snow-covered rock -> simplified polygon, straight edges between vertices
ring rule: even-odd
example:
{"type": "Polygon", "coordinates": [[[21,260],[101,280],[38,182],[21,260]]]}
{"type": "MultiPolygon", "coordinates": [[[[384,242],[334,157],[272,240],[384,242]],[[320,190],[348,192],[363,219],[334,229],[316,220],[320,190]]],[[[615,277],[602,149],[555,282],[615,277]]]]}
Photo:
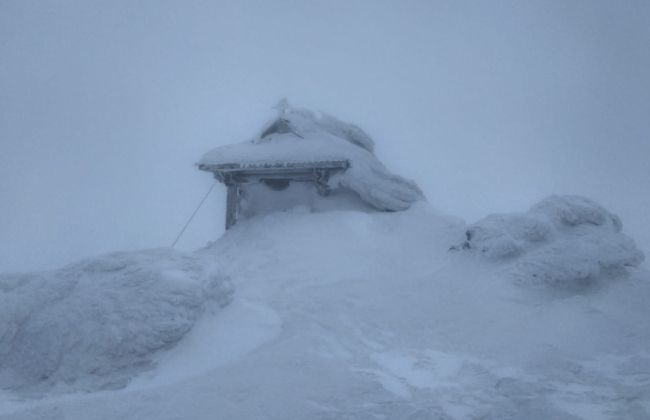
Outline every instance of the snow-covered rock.
{"type": "Polygon", "coordinates": [[[123,387],[135,375],[154,366],[152,359],[155,352],[172,346],[190,330],[200,314],[207,309],[215,310],[230,303],[232,292],[230,281],[215,266],[194,256],[166,249],[112,253],[84,260],[55,271],[0,275],[0,388],[39,391],[55,385],[70,390],[92,390],[123,387]]]}
{"type": "Polygon", "coordinates": [[[266,124],[255,138],[243,143],[221,146],[206,153],[197,164],[200,169],[209,171],[219,165],[234,165],[238,168],[299,164],[314,162],[334,162],[347,161],[350,166],[346,171],[331,178],[329,184],[330,189],[344,188],[354,191],[366,202],[380,210],[397,211],[408,209],[415,201],[424,201],[424,195],[415,182],[390,172],[374,155],[374,140],[356,125],[343,122],[326,114],[317,115],[309,110],[293,108],[285,104],[281,108],[280,116],[266,124]]]}
{"type": "Polygon", "coordinates": [[[594,280],[604,273],[612,275],[622,272],[628,267],[638,266],[644,259],[644,253],[637,249],[633,240],[621,233],[622,223],[618,217],[591,200],[577,196],[551,196],[534,205],[527,213],[497,214],[486,217],[468,228],[464,248],[477,250],[487,259],[512,262],[512,272],[518,280],[528,283],[561,284],[594,280]]]}

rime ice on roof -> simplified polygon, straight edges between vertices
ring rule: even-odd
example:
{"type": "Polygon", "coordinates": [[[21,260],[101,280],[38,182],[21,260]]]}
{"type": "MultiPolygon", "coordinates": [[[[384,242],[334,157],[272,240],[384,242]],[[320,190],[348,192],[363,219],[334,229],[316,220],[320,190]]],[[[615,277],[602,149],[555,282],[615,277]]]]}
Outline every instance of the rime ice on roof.
{"type": "Polygon", "coordinates": [[[408,209],[413,202],[424,199],[422,192],[415,183],[390,172],[374,155],[374,140],[356,125],[343,122],[327,114],[316,114],[308,110],[291,107],[285,100],[281,100],[274,108],[278,110],[278,116],[263,126],[258,135],[248,142],[222,146],[207,152],[197,164],[201,170],[213,172],[215,177],[227,185],[255,181],[266,182],[270,180],[265,174],[266,170],[274,180],[285,179],[287,186],[290,181],[312,181],[318,183],[320,193],[340,189],[351,190],[368,204],[381,211],[398,211],[408,209]]]}

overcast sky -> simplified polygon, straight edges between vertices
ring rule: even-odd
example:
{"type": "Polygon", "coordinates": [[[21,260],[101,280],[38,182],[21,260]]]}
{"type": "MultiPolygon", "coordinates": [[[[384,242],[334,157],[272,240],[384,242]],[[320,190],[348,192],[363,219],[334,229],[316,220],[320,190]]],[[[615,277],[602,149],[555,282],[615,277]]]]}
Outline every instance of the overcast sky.
{"type": "MultiPolygon", "coordinates": [[[[210,148],[251,138],[275,112],[269,108],[284,96],[295,106],[324,111],[360,126],[376,139],[378,157],[392,170],[419,183],[433,207],[473,222],[489,213],[523,211],[549,194],[578,194],[594,199],[623,218],[624,229],[646,252],[650,252],[650,4],[647,0],[607,1],[222,1],[39,1],[5,0],[0,1],[0,271],[55,268],[82,258],[110,251],[170,246],[212,183],[211,176],[191,166],[210,148]]],[[[186,250],[197,249],[222,234],[225,188],[215,189],[176,247],[186,250]]]]}

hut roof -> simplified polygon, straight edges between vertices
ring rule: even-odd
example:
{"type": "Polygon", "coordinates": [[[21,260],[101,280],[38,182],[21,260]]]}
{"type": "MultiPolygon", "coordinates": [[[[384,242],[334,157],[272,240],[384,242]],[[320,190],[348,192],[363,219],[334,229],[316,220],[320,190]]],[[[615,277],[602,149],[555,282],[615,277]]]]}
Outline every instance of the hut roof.
{"type": "Polygon", "coordinates": [[[346,187],[358,193],[361,198],[378,209],[394,211],[407,209],[413,202],[424,199],[422,192],[414,182],[391,173],[374,155],[374,140],[356,125],[343,122],[326,114],[317,115],[308,110],[292,108],[285,102],[279,109],[278,117],[264,125],[256,137],[246,142],[222,146],[207,152],[197,164],[201,170],[216,172],[232,169],[244,169],[341,166],[344,161],[347,168],[329,180],[330,187],[334,189],[340,186],[346,187]]]}

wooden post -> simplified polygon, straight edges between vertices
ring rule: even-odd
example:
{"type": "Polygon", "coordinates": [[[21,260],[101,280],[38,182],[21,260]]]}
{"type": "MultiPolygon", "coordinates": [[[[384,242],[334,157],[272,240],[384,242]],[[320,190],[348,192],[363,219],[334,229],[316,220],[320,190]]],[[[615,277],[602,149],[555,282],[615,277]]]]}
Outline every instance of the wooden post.
{"type": "Polygon", "coordinates": [[[240,188],[236,185],[229,185],[227,188],[227,195],[226,218],[226,222],[225,229],[227,230],[236,224],[239,200],[238,193],[240,188]]]}
{"type": "Polygon", "coordinates": [[[318,169],[314,168],[314,176],[315,180],[314,181],[316,185],[318,194],[325,197],[330,194],[330,188],[328,184],[328,181],[330,177],[330,173],[328,169],[318,169]]]}

